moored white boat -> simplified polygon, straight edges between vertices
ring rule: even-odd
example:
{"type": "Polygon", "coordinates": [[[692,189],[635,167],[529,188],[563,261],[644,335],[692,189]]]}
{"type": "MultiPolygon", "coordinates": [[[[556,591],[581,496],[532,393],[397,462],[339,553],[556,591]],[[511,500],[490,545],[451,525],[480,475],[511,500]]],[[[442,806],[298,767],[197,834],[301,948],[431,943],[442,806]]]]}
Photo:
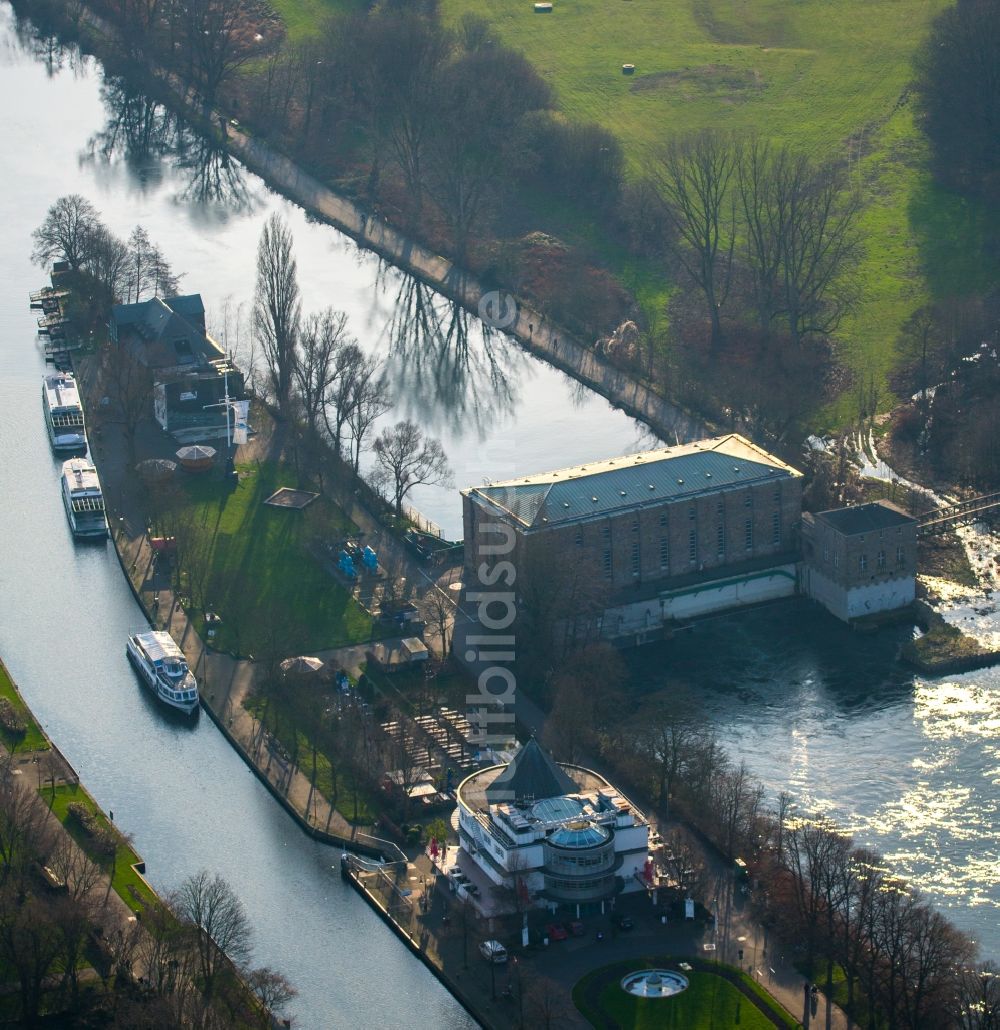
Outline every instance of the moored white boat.
{"type": "Polygon", "coordinates": [[[166,631],[149,631],[130,635],[127,641],[126,653],[147,686],[159,700],[168,706],[189,715],[194,714],[198,709],[200,701],[197,682],[177,644],[166,631]]]}
{"type": "Polygon", "coordinates": [[[74,458],[63,463],[62,482],[62,497],[73,535],[82,538],[100,538],[109,535],[103,493],[96,469],[88,459],[74,458]]]}
{"type": "Polygon", "coordinates": [[[58,372],[43,376],[42,396],[45,418],[51,445],[55,451],[71,451],[85,449],[87,445],[83,411],[75,378],[72,373],[58,372]]]}

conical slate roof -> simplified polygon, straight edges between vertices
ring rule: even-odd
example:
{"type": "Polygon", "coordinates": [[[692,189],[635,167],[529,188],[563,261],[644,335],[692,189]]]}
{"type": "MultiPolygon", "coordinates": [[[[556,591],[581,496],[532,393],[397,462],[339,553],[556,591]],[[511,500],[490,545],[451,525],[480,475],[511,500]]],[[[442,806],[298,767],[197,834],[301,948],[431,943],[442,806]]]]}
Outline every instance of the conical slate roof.
{"type": "Polygon", "coordinates": [[[577,792],[578,787],[541,747],[533,737],[522,748],[507,767],[485,790],[488,804],[507,802],[521,803],[556,797],[577,792]]]}

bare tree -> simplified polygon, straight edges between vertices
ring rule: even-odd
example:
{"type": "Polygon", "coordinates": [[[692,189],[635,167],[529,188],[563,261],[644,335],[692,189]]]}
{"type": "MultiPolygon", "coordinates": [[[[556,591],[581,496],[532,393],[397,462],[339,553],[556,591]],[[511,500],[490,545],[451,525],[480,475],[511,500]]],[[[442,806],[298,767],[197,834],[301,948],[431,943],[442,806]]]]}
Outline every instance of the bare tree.
{"type": "Polygon", "coordinates": [[[287,225],[279,214],[273,213],[266,223],[259,242],[257,260],[257,276],[254,311],[254,327],[264,355],[271,391],[282,417],[287,418],[296,360],[296,347],[300,330],[301,310],[296,263],[292,251],[292,235],[287,225]]]}
{"type": "Polygon", "coordinates": [[[127,245],[128,253],[128,268],[126,272],[123,292],[126,303],[138,302],[144,295],[169,296],[176,293],[178,285],[178,279],[172,272],[168,263],[160,250],[150,239],[145,229],[137,225],[130,234],[127,245]]]}
{"type": "Polygon", "coordinates": [[[94,229],[88,247],[89,253],[85,263],[85,270],[94,282],[103,292],[103,302],[108,305],[121,301],[130,282],[130,255],[128,245],[101,224],[94,229]]]}
{"type": "Polygon", "coordinates": [[[662,152],[652,175],[663,200],[674,235],[673,250],[685,271],[704,296],[709,311],[713,346],[720,344],[723,337],[721,313],[728,296],[732,279],[733,257],[738,232],[734,200],[730,186],[738,165],[739,149],[734,139],[713,130],[703,130],[697,134],[673,139],[662,152]]]}
{"type": "Polygon", "coordinates": [[[337,351],[332,371],[332,379],[324,399],[323,414],[325,427],[336,458],[341,458],[345,428],[348,424],[356,396],[356,381],[369,362],[375,363],[375,358],[367,358],[354,340],[347,340],[337,351]]]}
{"type": "Polygon", "coordinates": [[[8,884],[0,892],[0,956],[8,973],[8,977],[16,980],[19,990],[21,1009],[21,1025],[30,1026],[36,1025],[40,1009],[45,981],[56,965],[62,949],[62,940],[45,900],[36,896],[22,897],[8,884]]]}
{"type": "Polygon", "coordinates": [[[528,114],[551,105],[551,90],[521,54],[499,46],[463,54],[443,68],[434,107],[433,136],[423,149],[428,189],[451,229],[459,265],[463,262],[474,233],[488,223],[490,214],[513,181],[513,170],[527,157],[523,141],[523,126],[528,114]]]}
{"type": "Polygon", "coordinates": [[[381,364],[373,358],[368,358],[354,377],[348,417],[348,422],[351,438],[351,459],[354,472],[357,476],[360,471],[360,459],[366,437],[376,421],[392,409],[392,400],[389,388],[381,364]]]}
{"type": "Polygon", "coordinates": [[[190,0],[182,8],[186,38],[185,42],[190,78],[198,84],[208,105],[213,104],[220,87],[238,70],[261,51],[257,37],[260,8],[250,0],[190,0]]]}
{"type": "Polygon", "coordinates": [[[786,145],[778,148],[756,138],[738,149],[738,186],[745,229],[747,258],[759,320],[764,329],[769,329],[775,316],[782,315],[795,344],[812,334],[824,336],[834,332],[855,303],[855,293],[850,274],[861,250],[856,225],[861,203],[860,194],[849,185],[845,169],[832,163],[818,164],[805,155],[795,155],[786,145]]]}
{"type": "Polygon", "coordinates": [[[303,324],[298,340],[298,352],[294,368],[294,376],[305,422],[308,445],[311,451],[318,443],[321,419],[324,415],[328,394],[340,374],[340,356],[347,345],[346,338],[347,315],[329,308],[320,313],[308,316],[303,324]]]}
{"type": "MultiPolygon", "coordinates": [[[[435,17],[428,17],[418,11],[376,8],[365,17],[355,19],[347,25],[341,45],[341,65],[357,119],[364,129],[376,166],[382,149],[390,151],[400,169],[417,213],[421,209],[425,176],[424,159],[441,101],[440,77],[453,45],[452,35],[435,17]],[[407,61],[398,60],[401,53],[407,54],[407,61]]],[[[379,174],[377,170],[369,185],[376,186],[379,174]]]]}
{"type": "Polygon", "coordinates": [[[139,424],[151,416],[154,385],[150,371],[140,362],[133,349],[121,340],[110,340],[102,351],[99,373],[102,392],[109,400],[109,406],[101,411],[101,421],[120,424],[125,435],[128,452],[128,463],[130,468],[134,465],[136,456],[135,442],[139,424]]]}
{"type": "Polygon", "coordinates": [[[240,969],[250,955],[250,924],[242,904],[227,881],[219,875],[213,876],[203,870],[187,878],[171,899],[171,905],[179,919],[191,927],[195,935],[200,989],[205,997],[211,998],[230,962],[240,969]]]}
{"type": "Polygon", "coordinates": [[[449,485],[453,478],[443,448],[437,439],[425,439],[421,430],[413,422],[401,421],[390,428],[385,429],[374,442],[373,450],[379,470],[388,483],[397,518],[401,516],[403,501],[411,489],[417,485],[449,485]]]}
{"type": "Polygon", "coordinates": [[[79,271],[89,256],[95,229],[101,225],[97,211],[91,203],[79,194],[72,194],[60,198],[51,206],[43,222],[32,234],[34,245],[32,261],[43,266],[54,260],[65,260],[74,271],[79,271]]]}
{"type": "Polygon", "coordinates": [[[546,723],[546,734],[562,760],[575,763],[587,752],[594,753],[610,727],[620,719],[620,711],[624,703],[623,687],[626,677],[625,667],[618,651],[608,643],[596,643],[573,653],[565,659],[553,680],[551,717],[546,723]]]}
{"type": "Polygon", "coordinates": [[[10,882],[18,883],[22,882],[30,865],[38,855],[49,850],[49,834],[46,809],[39,797],[15,772],[12,755],[3,755],[0,759],[0,885],[10,882]]]}
{"type": "Polygon", "coordinates": [[[804,960],[807,975],[812,976],[814,972],[824,911],[824,902],[821,886],[834,855],[841,846],[839,836],[824,823],[803,819],[790,825],[784,836],[786,864],[793,877],[794,898],[798,919],[798,931],[802,936],[805,953],[804,960]]]}
{"type": "Polygon", "coordinates": [[[973,967],[965,967],[959,971],[953,1018],[956,1026],[962,1030],[1000,1030],[1000,970],[994,962],[988,961],[973,967]]]}
{"type": "Polygon", "coordinates": [[[455,605],[443,590],[434,584],[422,600],[421,605],[426,613],[427,619],[437,632],[440,649],[440,656],[442,660],[447,660],[450,652],[452,630],[455,613],[455,605]]]}
{"type": "Polygon", "coordinates": [[[701,738],[704,719],[690,692],[685,687],[672,687],[660,695],[647,700],[636,714],[634,721],[635,742],[647,762],[647,767],[655,772],[658,803],[662,806],[667,805],[673,794],[677,780],[681,776],[693,745],[701,738]]]}
{"type": "Polygon", "coordinates": [[[286,1007],[297,995],[297,991],[283,974],[269,967],[261,967],[251,970],[246,976],[246,982],[261,1005],[260,1024],[261,1030],[269,1030],[274,1024],[274,1015],[283,1011],[286,1007]]]}
{"type": "Polygon", "coordinates": [[[856,296],[850,272],[860,255],[860,241],[856,226],[861,204],[860,192],[849,187],[844,169],[832,165],[816,166],[802,156],[790,164],[788,179],[778,185],[790,194],[790,223],[782,237],[782,279],[783,303],[789,330],[796,344],[811,334],[828,335],[836,330],[845,316],[854,307],[856,296]]]}
{"type": "Polygon", "coordinates": [[[740,148],[737,172],[737,180],[744,224],[747,262],[752,284],[754,302],[761,327],[768,330],[780,306],[781,235],[787,199],[776,192],[776,183],[781,178],[780,169],[791,156],[786,147],[774,152],[768,142],[755,137],[740,148]]]}

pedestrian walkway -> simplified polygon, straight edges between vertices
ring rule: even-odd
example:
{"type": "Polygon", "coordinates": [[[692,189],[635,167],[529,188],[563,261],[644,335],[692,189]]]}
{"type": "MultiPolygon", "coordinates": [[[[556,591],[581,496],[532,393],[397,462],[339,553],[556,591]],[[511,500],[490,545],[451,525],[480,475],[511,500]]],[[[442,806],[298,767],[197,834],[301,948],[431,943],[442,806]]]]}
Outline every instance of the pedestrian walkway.
{"type": "MultiPolygon", "coordinates": [[[[352,841],[359,840],[359,832],[314,788],[308,776],[292,762],[243,704],[258,681],[261,672],[254,662],[217,652],[205,645],[171,587],[170,576],[160,571],[145,528],[142,508],[123,433],[114,425],[92,433],[91,449],[102,479],[113,540],[133,591],[154,627],[168,630],[182,649],[201,686],[203,705],[273,793],[311,830],[352,841]]],[[[165,450],[174,444],[156,426],[143,424],[136,436],[137,457],[165,456],[165,450]]],[[[363,645],[319,653],[319,657],[336,658],[341,665],[355,671],[365,656],[363,645]]],[[[80,363],[80,379],[86,384],[93,372],[86,357],[80,363]]]]}

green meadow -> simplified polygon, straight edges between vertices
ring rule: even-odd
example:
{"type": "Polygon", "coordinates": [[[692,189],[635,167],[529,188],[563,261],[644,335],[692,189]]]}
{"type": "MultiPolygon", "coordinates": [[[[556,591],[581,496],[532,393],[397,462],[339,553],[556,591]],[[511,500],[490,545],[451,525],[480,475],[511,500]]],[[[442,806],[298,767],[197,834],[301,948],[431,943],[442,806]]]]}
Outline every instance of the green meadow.
{"type": "MultiPolygon", "coordinates": [[[[934,186],[928,170],[926,145],[916,126],[909,93],[913,55],[945,0],[557,0],[551,15],[535,14],[531,0],[441,0],[444,18],[453,23],[469,12],[487,18],[504,42],[523,51],[554,88],[561,109],[568,119],[593,121],[613,131],[623,144],[629,175],[639,176],[657,149],[669,136],[709,127],[723,131],[752,132],[818,157],[846,160],[867,201],[861,224],[867,253],[857,271],[862,293],[860,308],[841,326],[837,343],[842,361],[862,378],[873,374],[884,383],[894,363],[898,328],[914,310],[933,298],[975,290],[989,275],[979,246],[986,228],[983,210],[934,186]],[[636,65],[634,76],[622,75],[624,62],[636,65]]],[[[635,268],[611,249],[599,248],[650,310],[665,303],[670,286],[656,269],[635,268]]],[[[830,426],[852,417],[855,400],[850,389],[819,417],[830,426]]]]}
{"type": "MultiPolygon", "coordinates": [[[[240,485],[233,490],[217,477],[186,476],[181,483],[186,495],[184,521],[188,528],[188,565],[201,580],[205,605],[223,619],[212,642],[216,648],[244,655],[266,653],[271,644],[282,646],[286,653],[335,647],[370,639],[372,621],[343,585],[318,562],[312,549],[322,542],[335,541],[354,528],[340,509],[323,496],[303,511],[283,510],[262,504],[278,487],[295,485],[294,471],[272,462],[240,466],[240,485]]],[[[205,631],[201,610],[194,617],[199,632],[205,631]]]]}
{"type": "MultiPolygon", "coordinates": [[[[982,208],[936,186],[929,172],[927,146],[917,126],[910,94],[914,53],[947,0],[556,0],[552,14],[535,14],[532,0],[439,0],[442,18],[453,26],[469,13],[486,19],[503,42],[523,52],[554,89],[558,106],[567,119],[595,122],[614,132],[623,145],[629,177],[639,178],[660,145],[671,136],[704,128],[757,134],[815,156],[845,161],[867,202],[860,222],[866,251],[856,271],[862,297],[858,309],[841,325],[836,342],[840,360],[863,382],[873,376],[882,386],[882,408],[889,405],[888,375],[895,365],[899,328],[916,309],[931,300],[977,291],[991,279],[981,243],[995,229],[982,208]],[[636,65],[633,76],[621,73],[624,63],[636,65]]],[[[636,295],[646,313],[659,319],[672,289],[687,285],[669,282],[660,268],[639,262],[605,239],[584,211],[548,202],[537,214],[542,226],[592,248],[636,295]]],[[[356,0],[275,0],[294,40],[310,34],[325,14],[355,10],[356,0]]],[[[833,428],[856,416],[856,393],[849,387],[822,412],[816,412],[816,428],[833,428]]],[[[537,201],[525,197],[529,211],[537,201]]]]}

